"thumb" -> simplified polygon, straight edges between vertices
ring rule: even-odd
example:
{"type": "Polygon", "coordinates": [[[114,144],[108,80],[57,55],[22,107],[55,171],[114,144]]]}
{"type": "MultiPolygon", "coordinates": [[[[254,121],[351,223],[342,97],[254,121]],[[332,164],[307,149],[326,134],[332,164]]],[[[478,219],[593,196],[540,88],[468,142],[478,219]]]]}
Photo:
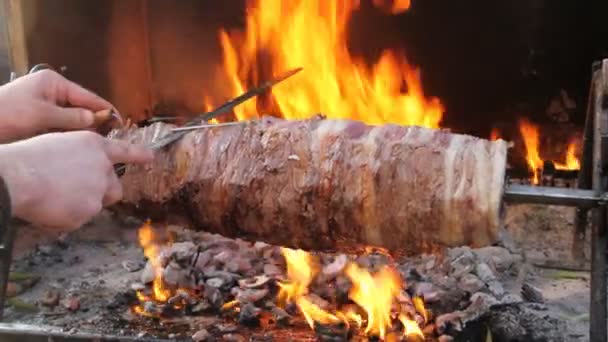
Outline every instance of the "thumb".
{"type": "Polygon", "coordinates": [[[55,129],[68,129],[72,130],[88,128],[94,124],[94,114],[89,110],[81,108],[68,108],[51,105],[48,112],[47,123],[47,127],[55,129]]]}

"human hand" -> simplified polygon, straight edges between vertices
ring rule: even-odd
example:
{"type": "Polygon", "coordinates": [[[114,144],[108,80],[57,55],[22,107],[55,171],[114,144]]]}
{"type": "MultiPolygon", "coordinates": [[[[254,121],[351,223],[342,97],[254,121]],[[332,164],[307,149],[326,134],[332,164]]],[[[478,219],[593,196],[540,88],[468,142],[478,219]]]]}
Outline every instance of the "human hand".
{"type": "Polygon", "coordinates": [[[119,163],[148,163],[154,158],[151,151],[141,146],[133,145],[123,141],[110,140],[90,131],[77,131],[79,132],[51,133],[13,143],[0,146],[0,173],[8,187],[11,198],[13,216],[38,225],[65,230],[76,229],[100,212],[103,207],[113,204],[122,198],[122,186],[114,171],[113,165],[119,163]]]}
{"type": "Polygon", "coordinates": [[[91,92],[68,80],[56,72],[48,69],[28,74],[0,87],[0,142],[9,142],[30,137],[53,130],[72,130],[89,128],[93,125],[94,119],[93,112],[112,108],[112,104],[91,92]]]}

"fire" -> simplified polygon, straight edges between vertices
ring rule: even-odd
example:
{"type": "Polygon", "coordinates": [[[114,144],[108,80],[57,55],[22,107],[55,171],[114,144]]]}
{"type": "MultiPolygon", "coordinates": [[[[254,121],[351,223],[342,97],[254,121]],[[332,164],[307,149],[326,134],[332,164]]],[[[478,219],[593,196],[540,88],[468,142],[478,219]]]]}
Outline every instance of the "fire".
{"type": "MultiPolygon", "coordinates": [[[[342,119],[349,118],[372,124],[392,123],[406,125],[416,125],[434,128],[439,127],[444,109],[438,98],[425,98],[418,70],[408,64],[404,56],[394,51],[384,51],[378,60],[370,66],[360,59],[351,56],[347,45],[348,23],[352,13],[359,8],[359,1],[347,0],[324,1],[292,0],[251,0],[247,2],[246,32],[220,32],[220,41],[223,51],[223,69],[232,88],[232,96],[240,94],[252,84],[258,84],[272,76],[297,67],[303,67],[304,71],[297,76],[273,88],[271,98],[261,98],[253,99],[237,107],[234,112],[238,120],[246,120],[264,114],[280,115],[287,119],[305,119],[322,112],[329,118],[342,119]]],[[[397,13],[409,8],[410,0],[375,0],[376,6],[389,4],[390,12],[397,13]]]]}
{"type": "Polygon", "coordinates": [[[287,264],[287,276],[289,280],[289,283],[279,283],[280,291],[278,297],[279,303],[282,307],[287,303],[296,301],[308,293],[308,287],[311,282],[318,271],[318,266],[310,254],[302,250],[295,250],[286,248],[282,248],[281,250],[287,264]]]}
{"type": "MultiPolygon", "coordinates": [[[[529,167],[534,173],[532,182],[535,184],[539,184],[539,173],[543,166],[544,162],[539,153],[539,140],[540,138],[539,127],[526,119],[521,119],[519,123],[520,132],[524,142],[527,154],[526,159],[529,167]]],[[[580,163],[576,155],[577,146],[575,142],[571,142],[568,147],[566,154],[566,163],[553,162],[557,170],[576,170],[580,169],[580,163]]]]}
{"type": "Polygon", "coordinates": [[[539,184],[539,173],[543,166],[543,161],[540,157],[539,152],[539,131],[538,127],[530,122],[526,119],[521,119],[519,124],[520,130],[521,135],[524,140],[527,155],[526,158],[528,165],[530,169],[533,173],[533,184],[539,184]]]}
{"type": "Polygon", "coordinates": [[[391,310],[394,299],[397,297],[401,289],[401,282],[398,275],[392,269],[385,267],[374,275],[365,270],[360,268],[355,264],[351,264],[346,268],[346,273],[353,283],[349,296],[352,300],[364,309],[367,314],[367,325],[365,332],[370,335],[377,336],[383,339],[386,334],[386,329],[392,326],[391,321],[391,310]]]}
{"type": "Polygon", "coordinates": [[[139,242],[143,249],[145,255],[153,266],[155,274],[155,278],[153,282],[153,290],[154,300],[164,302],[168,300],[171,295],[171,291],[164,288],[162,277],[163,266],[159,264],[159,257],[160,249],[156,242],[156,238],[152,227],[150,221],[147,221],[139,230],[138,234],[139,238],[139,242]]]}
{"type": "Polygon", "coordinates": [[[417,336],[423,338],[424,336],[423,332],[422,331],[416,322],[410,319],[405,315],[400,313],[399,317],[399,321],[400,320],[404,328],[404,335],[407,336],[417,336]]]}
{"type": "Polygon", "coordinates": [[[490,140],[495,141],[499,139],[501,139],[501,135],[499,130],[496,128],[492,128],[490,135],[490,140]]]}
{"type": "MultiPolygon", "coordinates": [[[[138,232],[139,243],[143,249],[144,255],[148,258],[149,262],[153,269],[155,276],[152,283],[152,292],[143,290],[135,292],[139,303],[131,308],[134,313],[148,317],[159,317],[160,313],[164,307],[169,306],[174,309],[179,310],[184,308],[181,301],[171,301],[186,293],[194,298],[198,297],[195,293],[189,289],[180,288],[178,289],[168,288],[163,281],[163,266],[159,257],[162,245],[155,233],[150,221],[146,221],[140,228],[138,232]],[[147,309],[147,305],[150,305],[151,309],[147,309]]],[[[169,246],[173,241],[168,241],[169,246]]]]}
{"type": "Polygon", "coordinates": [[[375,6],[382,9],[386,8],[390,14],[398,14],[403,12],[410,8],[411,2],[410,0],[372,0],[375,6]]]}
{"type": "Polygon", "coordinates": [[[566,162],[564,163],[554,163],[556,168],[556,169],[563,170],[579,170],[580,168],[580,164],[579,160],[576,155],[577,146],[575,142],[571,142],[568,146],[566,157],[566,162]]]}
{"type": "Polygon", "coordinates": [[[279,305],[284,307],[287,303],[296,303],[302,313],[310,326],[314,329],[315,322],[323,324],[336,324],[342,321],[340,318],[327,312],[308,300],[305,296],[308,292],[308,287],[318,272],[318,264],[309,253],[302,250],[295,250],[286,248],[282,248],[282,253],[286,261],[287,267],[287,275],[289,282],[278,282],[280,289],[278,296],[278,301],[279,305]]]}
{"type": "MultiPolygon", "coordinates": [[[[351,262],[345,269],[345,273],[353,283],[348,297],[366,313],[366,320],[350,307],[343,311],[338,310],[334,313],[327,312],[307,299],[308,288],[318,271],[318,265],[315,259],[306,251],[283,248],[282,252],[286,261],[288,282],[279,283],[280,291],[278,297],[279,305],[283,306],[289,303],[295,303],[303,314],[310,327],[314,329],[316,323],[325,324],[354,323],[358,328],[365,326],[365,333],[370,336],[374,336],[383,339],[387,336],[387,330],[392,327],[394,302],[402,289],[403,284],[397,272],[392,268],[387,266],[373,274],[351,262]]],[[[423,336],[419,326],[416,321],[409,319],[404,313],[398,313],[406,336],[418,335],[423,336]]],[[[413,303],[417,311],[427,320],[428,318],[421,298],[416,298],[413,303]]]]}

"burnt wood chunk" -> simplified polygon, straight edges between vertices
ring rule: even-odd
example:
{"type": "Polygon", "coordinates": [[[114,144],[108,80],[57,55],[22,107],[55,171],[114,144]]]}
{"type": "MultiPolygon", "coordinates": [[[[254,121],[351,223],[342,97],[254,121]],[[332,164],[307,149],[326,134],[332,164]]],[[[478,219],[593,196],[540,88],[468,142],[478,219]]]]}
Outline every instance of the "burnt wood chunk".
{"type": "MultiPolygon", "coordinates": [[[[136,209],[139,217],[157,219],[168,215],[185,218],[199,228],[224,235],[313,250],[338,250],[363,245],[381,246],[391,250],[419,252],[431,245],[457,246],[461,245],[484,246],[495,242],[500,222],[500,210],[505,172],[507,143],[501,140],[491,141],[441,130],[393,125],[371,126],[355,121],[315,119],[294,122],[270,117],[237,125],[205,128],[190,133],[177,143],[159,152],[153,164],[145,166],[129,166],[123,178],[124,198],[119,208],[136,209]]],[[[174,126],[161,122],[146,127],[117,130],[110,133],[111,138],[147,144],[169,133],[174,126]]]]}

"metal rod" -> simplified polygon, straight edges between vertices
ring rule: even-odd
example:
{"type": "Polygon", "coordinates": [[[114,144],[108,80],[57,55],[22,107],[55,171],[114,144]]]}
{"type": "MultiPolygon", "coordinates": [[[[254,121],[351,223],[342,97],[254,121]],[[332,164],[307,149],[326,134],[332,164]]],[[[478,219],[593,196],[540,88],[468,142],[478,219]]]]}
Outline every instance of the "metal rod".
{"type": "Polygon", "coordinates": [[[247,121],[240,121],[236,122],[231,122],[215,124],[204,124],[192,126],[180,127],[172,129],[171,131],[174,132],[191,131],[200,129],[205,128],[210,128],[219,127],[230,126],[241,125],[247,123],[247,121]]]}
{"type": "MultiPolygon", "coordinates": [[[[590,342],[604,342],[608,341],[607,319],[608,313],[606,267],[606,251],[607,247],[606,230],[606,205],[593,209],[593,218],[591,242],[591,273],[590,314],[590,342]]],[[[592,183],[596,196],[602,195],[606,190],[605,158],[607,151],[605,143],[608,136],[608,109],[605,104],[605,93],[608,89],[608,60],[603,60],[594,89],[594,122],[592,183]]]]}
{"type": "MultiPolygon", "coordinates": [[[[595,101],[595,84],[597,80],[599,65],[594,63],[592,69],[591,82],[589,90],[587,107],[586,112],[585,127],[583,137],[583,145],[581,163],[581,168],[578,174],[578,187],[581,189],[591,189],[592,183],[593,144],[595,101]]],[[[572,258],[578,262],[583,262],[585,258],[584,247],[585,243],[586,231],[588,224],[588,208],[577,207],[574,220],[574,227],[571,251],[572,258]]]]}
{"type": "Polygon", "coordinates": [[[605,197],[597,195],[593,190],[588,190],[569,188],[560,188],[523,185],[510,185],[506,187],[503,197],[506,203],[521,203],[538,204],[568,206],[578,206],[588,208],[596,207],[602,202],[606,201],[605,197]]]}

